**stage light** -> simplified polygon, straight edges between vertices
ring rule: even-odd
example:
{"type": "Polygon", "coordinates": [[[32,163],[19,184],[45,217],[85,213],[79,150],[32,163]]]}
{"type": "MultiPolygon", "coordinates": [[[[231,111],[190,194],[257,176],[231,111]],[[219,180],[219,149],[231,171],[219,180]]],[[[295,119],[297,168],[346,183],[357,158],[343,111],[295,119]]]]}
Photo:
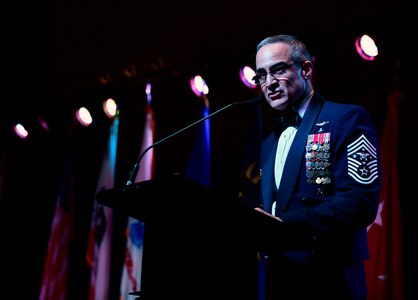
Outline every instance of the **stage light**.
{"type": "Polygon", "coordinates": [[[117,112],[117,105],[115,101],[111,98],[109,98],[103,102],[103,110],[104,112],[109,118],[113,119],[117,112]]]}
{"type": "Polygon", "coordinates": [[[39,117],[37,119],[39,123],[44,130],[49,131],[50,129],[48,124],[43,118],[39,117]]]}
{"type": "Polygon", "coordinates": [[[206,95],[209,93],[209,89],[205,81],[200,75],[197,75],[190,80],[190,85],[192,90],[196,95],[200,97],[201,96],[206,95]]]}
{"type": "Polygon", "coordinates": [[[151,83],[147,83],[146,86],[145,92],[147,96],[147,105],[150,106],[151,104],[151,83]]]}
{"type": "Polygon", "coordinates": [[[82,107],[77,110],[75,115],[76,115],[77,120],[84,126],[89,126],[92,122],[92,118],[90,112],[84,107],[82,107]]]}
{"type": "Polygon", "coordinates": [[[25,139],[28,137],[29,133],[22,124],[19,123],[14,126],[14,130],[15,132],[20,138],[25,139]]]}
{"type": "Polygon", "coordinates": [[[240,69],[239,73],[241,81],[245,84],[244,85],[250,88],[254,89],[258,86],[254,83],[253,79],[255,75],[256,75],[254,70],[252,68],[248,66],[244,66],[244,67],[240,69]]]}
{"type": "Polygon", "coordinates": [[[362,35],[362,36],[357,38],[355,42],[355,46],[358,53],[362,58],[368,61],[371,61],[375,59],[375,58],[378,54],[378,49],[375,43],[375,42],[370,36],[366,35],[362,35]]]}

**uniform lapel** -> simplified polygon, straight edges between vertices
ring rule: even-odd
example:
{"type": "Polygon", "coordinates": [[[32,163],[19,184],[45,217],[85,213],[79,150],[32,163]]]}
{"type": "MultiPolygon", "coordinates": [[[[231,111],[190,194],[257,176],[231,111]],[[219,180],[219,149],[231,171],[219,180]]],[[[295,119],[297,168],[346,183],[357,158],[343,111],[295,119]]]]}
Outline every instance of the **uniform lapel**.
{"type": "Polygon", "coordinates": [[[263,179],[261,182],[262,185],[261,190],[263,194],[264,204],[263,202],[264,207],[263,209],[267,212],[271,213],[272,206],[274,198],[272,194],[274,192],[275,188],[274,172],[275,158],[276,151],[277,149],[278,139],[275,134],[271,134],[269,141],[269,145],[267,145],[266,149],[269,149],[269,152],[262,168],[262,173],[261,175],[263,179]]]}
{"type": "Polygon", "coordinates": [[[305,153],[305,148],[308,134],[310,133],[321,110],[324,102],[323,97],[316,93],[315,93],[306,111],[301,124],[297,131],[295,138],[289,151],[287,159],[285,164],[278,194],[277,205],[276,211],[284,211],[288,204],[294,189],[296,181],[299,175],[301,164],[305,162],[303,158],[305,153]]]}

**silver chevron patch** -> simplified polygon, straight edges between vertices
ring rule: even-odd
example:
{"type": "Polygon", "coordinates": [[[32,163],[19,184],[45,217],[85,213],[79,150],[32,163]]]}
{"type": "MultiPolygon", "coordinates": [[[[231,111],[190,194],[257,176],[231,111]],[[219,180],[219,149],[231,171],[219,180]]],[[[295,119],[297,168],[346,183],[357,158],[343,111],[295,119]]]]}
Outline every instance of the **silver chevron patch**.
{"type": "Polygon", "coordinates": [[[368,141],[366,137],[362,134],[359,138],[347,146],[348,171],[348,175],[358,182],[362,184],[369,184],[378,178],[377,152],[375,147],[368,141]]]}

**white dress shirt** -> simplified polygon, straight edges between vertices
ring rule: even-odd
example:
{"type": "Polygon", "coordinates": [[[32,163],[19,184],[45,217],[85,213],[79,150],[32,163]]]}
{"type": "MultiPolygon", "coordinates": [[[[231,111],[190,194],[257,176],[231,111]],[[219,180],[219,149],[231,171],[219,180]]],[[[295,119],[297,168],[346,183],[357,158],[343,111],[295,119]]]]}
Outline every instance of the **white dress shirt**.
{"type": "MultiPolygon", "coordinates": [[[[295,137],[297,130],[298,129],[292,126],[290,126],[283,131],[279,138],[276,153],[274,171],[275,181],[277,190],[279,189],[283,171],[286,160],[291,146],[295,137]]],[[[313,94],[313,90],[306,101],[302,102],[301,108],[298,110],[299,116],[303,117],[311,98],[313,94]]],[[[272,207],[272,214],[275,215],[276,201],[274,201],[272,207]]]]}

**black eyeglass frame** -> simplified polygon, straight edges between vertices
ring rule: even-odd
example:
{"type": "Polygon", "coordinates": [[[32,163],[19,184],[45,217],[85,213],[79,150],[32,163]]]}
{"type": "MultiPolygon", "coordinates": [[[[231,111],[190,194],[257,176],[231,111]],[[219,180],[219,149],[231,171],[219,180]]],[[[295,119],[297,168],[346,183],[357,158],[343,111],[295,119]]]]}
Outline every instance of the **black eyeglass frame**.
{"type": "Polygon", "coordinates": [[[252,79],[255,84],[259,86],[261,86],[265,84],[266,83],[268,74],[270,74],[274,79],[275,77],[276,81],[278,76],[283,76],[286,72],[292,65],[297,64],[296,62],[289,63],[283,62],[278,62],[270,67],[270,71],[268,71],[256,72],[256,74],[252,79]]]}

